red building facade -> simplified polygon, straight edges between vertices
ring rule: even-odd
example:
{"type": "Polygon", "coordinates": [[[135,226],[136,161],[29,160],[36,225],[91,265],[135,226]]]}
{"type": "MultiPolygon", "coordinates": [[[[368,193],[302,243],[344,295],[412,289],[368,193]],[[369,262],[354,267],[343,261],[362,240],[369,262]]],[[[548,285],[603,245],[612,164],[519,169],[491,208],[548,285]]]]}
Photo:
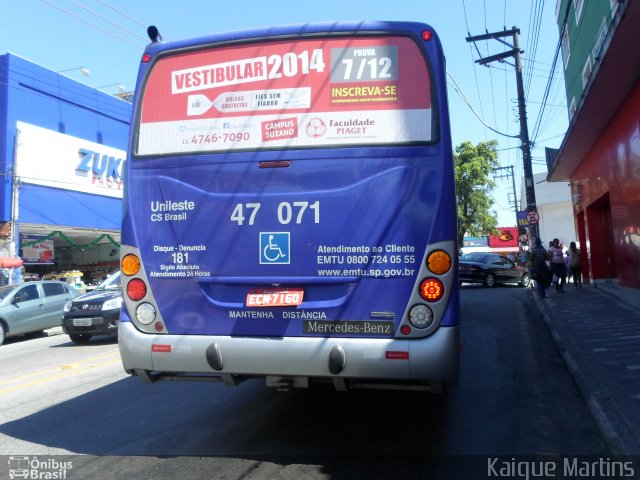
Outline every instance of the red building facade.
{"type": "Polygon", "coordinates": [[[620,285],[640,289],[640,83],[638,83],[622,106],[591,148],[571,177],[572,194],[577,230],[581,245],[586,246],[588,274],[591,279],[617,279],[620,285]]]}
{"type": "MultiPolygon", "coordinates": [[[[604,26],[597,31],[596,38],[585,37],[586,27],[581,30],[577,23],[572,31],[565,18],[573,19],[571,12],[575,5],[563,1],[569,14],[563,17],[566,23],[559,23],[560,30],[571,56],[565,62],[565,82],[574,86],[573,92],[567,86],[567,94],[571,96],[570,125],[555,162],[550,166],[549,181],[570,181],[576,230],[581,249],[583,274],[590,283],[614,286],[617,294],[629,302],[640,306],[640,51],[636,48],[640,43],[640,2],[632,1],[612,2],[610,16],[600,23],[600,16],[590,23],[604,26]],[[575,93],[576,81],[582,81],[584,88],[580,93],[575,93]],[[577,68],[570,69],[572,61],[577,68]]],[[[585,2],[578,22],[589,22],[590,6],[601,8],[602,4],[585,2]]]]}

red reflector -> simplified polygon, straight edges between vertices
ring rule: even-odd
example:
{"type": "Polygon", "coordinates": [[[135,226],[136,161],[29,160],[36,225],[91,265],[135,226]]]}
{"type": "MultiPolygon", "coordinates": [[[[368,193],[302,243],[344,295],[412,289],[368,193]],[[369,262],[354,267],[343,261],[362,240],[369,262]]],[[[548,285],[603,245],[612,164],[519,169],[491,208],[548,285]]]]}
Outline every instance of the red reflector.
{"type": "Polygon", "coordinates": [[[411,332],[411,328],[407,325],[403,325],[400,329],[401,333],[404,335],[409,335],[411,332]]]}
{"type": "Polygon", "coordinates": [[[432,35],[433,35],[431,31],[426,30],[424,31],[423,31],[421,36],[424,41],[428,41],[432,39],[432,35]]]}
{"type": "Polygon", "coordinates": [[[409,352],[399,351],[386,351],[385,354],[385,358],[389,360],[408,360],[409,358],[409,352]]]}
{"type": "Polygon", "coordinates": [[[169,344],[152,344],[152,352],[165,353],[170,353],[173,347],[169,344]]]}
{"type": "Polygon", "coordinates": [[[146,294],[147,288],[144,282],[140,279],[135,278],[131,280],[127,285],[127,294],[131,300],[136,301],[141,300],[146,294]]]}
{"type": "Polygon", "coordinates": [[[154,326],[155,326],[156,331],[161,332],[164,328],[164,324],[161,322],[156,322],[154,326]]]}
{"type": "Polygon", "coordinates": [[[152,57],[151,56],[149,53],[145,53],[144,55],[143,53],[142,60],[141,58],[142,63],[148,63],[150,62],[152,57]]]}

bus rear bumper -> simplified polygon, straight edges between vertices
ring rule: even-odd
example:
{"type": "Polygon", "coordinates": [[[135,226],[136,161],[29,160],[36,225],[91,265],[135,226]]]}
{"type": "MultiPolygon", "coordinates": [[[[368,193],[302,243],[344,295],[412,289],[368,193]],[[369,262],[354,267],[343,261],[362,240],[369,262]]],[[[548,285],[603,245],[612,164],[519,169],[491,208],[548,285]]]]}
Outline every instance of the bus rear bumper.
{"type": "Polygon", "coordinates": [[[371,388],[412,388],[437,390],[436,385],[457,383],[460,345],[459,327],[442,327],[425,339],[399,339],[315,337],[246,337],[187,335],[158,335],[142,333],[130,322],[119,322],[119,346],[124,368],[129,373],[141,376],[147,380],[204,380],[221,381],[233,385],[246,378],[265,378],[268,386],[303,387],[318,381],[332,381],[338,390],[365,386],[371,388]]]}

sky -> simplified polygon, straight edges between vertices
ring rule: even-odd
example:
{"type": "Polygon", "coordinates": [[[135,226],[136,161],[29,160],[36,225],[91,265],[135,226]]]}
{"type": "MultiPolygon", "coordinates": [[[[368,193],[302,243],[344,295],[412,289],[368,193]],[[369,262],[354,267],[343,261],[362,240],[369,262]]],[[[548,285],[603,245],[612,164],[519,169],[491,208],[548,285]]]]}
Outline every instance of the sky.
{"type": "MultiPolygon", "coordinates": [[[[472,43],[465,41],[468,36],[501,31],[515,27],[520,29],[519,43],[522,50],[523,72],[529,133],[534,145],[532,152],[534,174],[546,172],[544,147],[558,148],[568,124],[565,91],[560,58],[552,76],[551,72],[559,41],[554,0],[326,0],[306,2],[294,0],[90,0],[0,0],[0,55],[9,52],[57,72],[107,93],[117,93],[119,84],[133,91],[140,58],[147,42],[146,27],[155,24],[166,41],[244,28],[317,21],[358,20],[400,20],[419,21],[431,25],[440,37],[447,60],[449,106],[454,147],[465,141],[477,142],[498,140],[498,159],[502,167],[514,166],[516,195],[519,199],[523,172],[522,157],[517,137],[520,128],[517,110],[516,76],[513,61],[480,66],[475,60],[509,50],[507,46],[494,39],[472,43]],[[80,66],[89,71],[89,76],[82,75],[80,66]]],[[[506,178],[496,178],[497,186],[492,194],[499,227],[515,225],[513,181],[506,178]]],[[[503,175],[510,170],[502,169],[496,175],[503,175]]],[[[511,44],[512,36],[502,38],[511,44]]]]}

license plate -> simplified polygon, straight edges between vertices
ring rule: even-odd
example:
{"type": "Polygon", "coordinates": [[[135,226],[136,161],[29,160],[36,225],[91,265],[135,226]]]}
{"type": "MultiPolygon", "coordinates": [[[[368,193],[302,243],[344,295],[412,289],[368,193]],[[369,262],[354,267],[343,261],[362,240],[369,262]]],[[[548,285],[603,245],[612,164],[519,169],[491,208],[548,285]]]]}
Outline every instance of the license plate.
{"type": "Polygon", "coordinates": [[[246,296],[246,303],[247,307],[262,307],[285,306],[296,306],[301,304],[303,299],[303,289],[251,289],[246,296]]]}
{"type": "Polygon", "coordinates": [[[73,326],[82,327],[92,326],[92,320],[89,318],[79,318],[77,319],[73,319],[73,326]]]}

